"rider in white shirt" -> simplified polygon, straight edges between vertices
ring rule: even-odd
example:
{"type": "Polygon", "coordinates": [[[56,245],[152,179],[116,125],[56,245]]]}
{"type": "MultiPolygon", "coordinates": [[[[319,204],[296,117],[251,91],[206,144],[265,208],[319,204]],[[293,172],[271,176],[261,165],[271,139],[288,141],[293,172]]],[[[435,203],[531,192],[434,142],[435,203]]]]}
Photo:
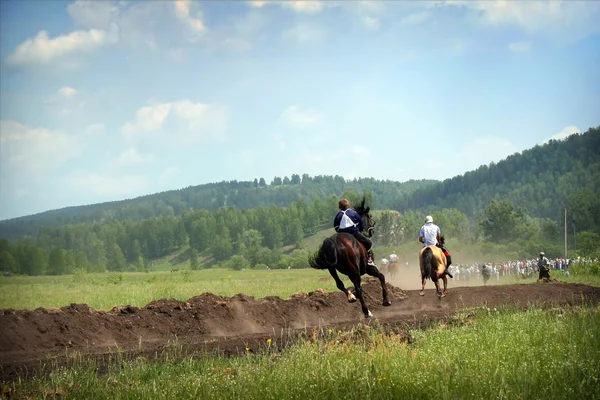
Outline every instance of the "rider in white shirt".
{"type": "Polygon", "coordinates": [[[448,269],[451,264],[451,259],[450,255],[446,249],[440,244],[441,240],[441,231],[439,227],[433,223],[433,217],[429,215],[425,219],[425,224],[421,227],[419,237],[419,241],[423,244],[423,248],[432,245],[437,246],[441,248],[445,255],[447,260],[446,270],[446,274],[451,278],[453,278],[448,269]]]}

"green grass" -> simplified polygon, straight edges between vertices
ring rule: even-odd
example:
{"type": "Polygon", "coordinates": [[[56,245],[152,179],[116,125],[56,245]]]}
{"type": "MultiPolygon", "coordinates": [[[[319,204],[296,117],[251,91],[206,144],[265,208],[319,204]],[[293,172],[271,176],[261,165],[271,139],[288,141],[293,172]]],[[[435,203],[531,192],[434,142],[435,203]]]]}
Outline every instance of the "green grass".
{"type": "Polygon", "coordinates": [[[408,345],[403,337],[360,325],[350,331],[342,332],[321,331],[316,336],[309,333],[282,352],[273,351],[275,337],[263,353],[236,357],[188,357],[177,355],[177,351],[166,352],[159,361],[150,361],[144,358],[114,364],[103,374],[97,373],[95,364],[83,361],[72,368],[56,370],[48,376],[17,382],[5,388],[18,398],[28,394],[38,398],[55,395],[78,399],[195,399],[200,398],[225,399],[494,399],[598,399],[600,380],[600,307],[526,311],[478,309],[456,315],[451,323],[441,324],[427,331],[411,331],[413,341],[408,345]]]}
{"type": "MultiPolygon", "coordinates": [[[[273,296],[288,298],[293,294],[299,292],[308,292],[318,289],[329,291],[337,291],[334,281],[327,271],[308,269],[276,270],[257,270],[237,271],[222,269],[213,269],[193,271],[185,269],[177,272],[161,271],[145,273],[130,272],[124,273],[98,273],[52,276],[20,276],[0,277],[0,308],[33,309],[38,307],[51,308],[59,308],[74,303],[85,303],[96,309],[107,310],[115,306],[131,305],[141,307],[158,298],[173,298],[183,301],[206,292],[224,296],[231,296],[241,293],[258,298],[273,296]]],[[[551,276],[565,282],[590,284],[600,286],[600,275],[572,275],[568,279],[560,272],[552,271],[551,276]]],[[[512,275],[497,281],[493,279],[488,282],[489,285],[521,283],[526,285],[535,281],[529,280],[517,281],[512,275]]],[[[464,281],[451,282],[449,287],[465,285],[464,281]]],[[[428,281],[426,288],[432,288],[433,284],[428,281]]],[[[349,280],[344,276],[344,282],[350,286],[349,280]]]]}
{"type": "Polygon", "coordinates": [[[327,272],[310,269],[274,270],[258,270],[236,271],[222,269],[198,270],[181,270],[177,272],[123,273],[101,273],[55,276],[40,276],[34,277],[22,276],[0,277],[0,308],[33,309],[38,307],[55,308],[66,306],[72,303],[85,303],[96,309],[108,310],[114,306],[131,305],[141,307],[158,298],[173,298],[184,301],[192,297],[208,292],[224,296],[231,296],[241,293],[258,298],[273,296],[288,298],[294,293],[302,291],[308,292],[320,288],[327,291],[337,291],[334,281],[327,272]]]}

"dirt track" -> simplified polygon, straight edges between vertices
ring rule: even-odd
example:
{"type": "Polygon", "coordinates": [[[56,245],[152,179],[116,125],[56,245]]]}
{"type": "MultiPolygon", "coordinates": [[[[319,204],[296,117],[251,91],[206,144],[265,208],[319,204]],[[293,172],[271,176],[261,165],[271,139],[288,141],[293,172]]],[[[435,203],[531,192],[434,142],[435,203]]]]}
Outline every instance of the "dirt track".
{"type": "MultiPolygon", "coordinates": [[[[349,304],[341,291],[329,293],[318,290],[310,293],[300,293],[285,301],[275,296],[257,299],[240,294],[229,298],[206,293],[183,302],[169,299],[155,300],[143,308],[129,307],[115,308],[107,312],[94,310],[83,304],[76,304],[60,309],[38,309],[31,311],[0,310],[0,356],[1,380],[9,380],[18,376],[24,377],[36,372],[43,363],[65,364],[69,355],[77,352],[100,361],[104,360],[118,348],[128,354],[152,354],[173,345],[175,340],[188,351],[219,351],[229,354],[258,350],[268,337],[273,339],[272,345],[281,346],[285,340],[304,328],[318,325],[340,329],[348,328],[364,321],[359,303],[349,304]]],[[[417,290],[405,291],[389,285],[391,307],[381,306],[381,288],[375,279],[364,283],[365,298],[376,320],[387,326],[403,329],[407,326],[421,326],[425,323],[443,318],[461,309],[485,305],[492,307],[510,305],[526,307],[530,304],[549,306],[600,302],[600,288],[580,284],[544,283],[521,285],[451,288],[446,298],[438,299],[433,290],[428,288],[424,297],[420,297],[417,290]]]]}

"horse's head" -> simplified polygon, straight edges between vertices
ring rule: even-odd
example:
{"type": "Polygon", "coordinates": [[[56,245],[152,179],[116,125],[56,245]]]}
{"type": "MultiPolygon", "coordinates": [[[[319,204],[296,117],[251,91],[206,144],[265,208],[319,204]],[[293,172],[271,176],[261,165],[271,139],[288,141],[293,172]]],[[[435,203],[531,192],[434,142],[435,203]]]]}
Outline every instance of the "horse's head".
{"type": "Polygon", "coordinates": [[[370,207],[365,205],[366,200],[367,199],[363,198],[360,204],[355,207],[355,211],[361,216],[364,222],[365,226],[365,230],[368,237],[372,237],[373,236],[376,223],[373,218],[370,212],[370,207]]]}
{"type": "Polygon", "coordinates": [[[440,245],[442,245],[442,247],[445,243],[445,239],[444,235],[441,235],[440,238],[440,245]]]}

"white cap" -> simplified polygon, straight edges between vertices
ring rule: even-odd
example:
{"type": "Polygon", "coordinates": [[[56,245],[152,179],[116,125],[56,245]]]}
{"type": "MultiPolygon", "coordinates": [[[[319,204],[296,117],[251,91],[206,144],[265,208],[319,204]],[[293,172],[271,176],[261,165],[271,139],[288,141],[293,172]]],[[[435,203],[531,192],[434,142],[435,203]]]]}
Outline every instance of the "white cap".
{"type": "Polygon", "coordinates": [[[425,222],[426,223],[432,223],[433,221],[433,217],[429,215],[427,217],[426,215],[425,222]]]}

